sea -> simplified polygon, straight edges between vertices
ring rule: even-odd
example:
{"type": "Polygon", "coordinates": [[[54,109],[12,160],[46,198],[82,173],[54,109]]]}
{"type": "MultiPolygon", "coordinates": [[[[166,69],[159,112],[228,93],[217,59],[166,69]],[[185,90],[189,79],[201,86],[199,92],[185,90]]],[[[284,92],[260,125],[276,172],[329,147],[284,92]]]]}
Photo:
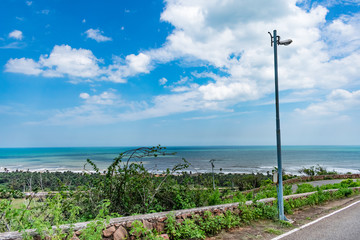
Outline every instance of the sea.
{"type": "MultiPolygon", "coordinates": [[[[182,163],[185,158],[191,164],[185,171],[193,173],[197,173],[212,172],[211,160],[213,160],[214,168],[214,172],[221,173],[264,173],[271,172],[277,165],[277,159],[276,146],[182,146],[180,147],[167,147],[165,151],[170,155],[154,157],[146,157],[135,160],[143,163],[148,170],[155,173],[160,173],[168,168],[172,168],[177,164],[182,163]]],[[[92,167],[86,163],[86,159],[92,160],[101,171],[106,169],[120,153],[135,148],[127,147],[63,147],[59,148],[0,148],[0,171],[14,171],[18,170],[29,171],[72,171],[76,172],[93,171],[92,167]]],[[[340,173],[360,173],[360,146],[282,146],[282,163],[286,173],[299,175],[298,171],[302,168],[320,165],[330,171],[334,170],[340,173]]]]}

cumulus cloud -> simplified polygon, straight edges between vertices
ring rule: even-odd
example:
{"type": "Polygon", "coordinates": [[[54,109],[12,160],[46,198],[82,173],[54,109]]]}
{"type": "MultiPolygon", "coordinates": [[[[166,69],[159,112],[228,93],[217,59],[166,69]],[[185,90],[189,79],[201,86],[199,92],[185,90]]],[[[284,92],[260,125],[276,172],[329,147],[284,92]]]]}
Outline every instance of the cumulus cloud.
{"type": "Polygon", "coordinates": [[[31,59],[21,58],[19,59],[11,59],[7,62],[5,66],[5,70],[6,72],[21,73],[28,75],[38,75],[42,73],[44,71],[40,69],[41,67],[41,65],[33,60],[31,59]]]}
{"type": "MultiPolygon", "coordinates": [[[[104,36],[103,33],[103,31],[101,31],[98,29],[93,29],[91,28],[89,29],[84,33],[88,36],[86,37],[97,41],[98,42],[112,41],[112,38],[104,36]]],[[[83,23],[85,22],[84,20],[83,23]]]]}
{"type": "MultiPolygon", "coordinates": [[[[176,59],[200,60],[205,64],[213,66],[225,73],[226,77],[220,77],[214,73],[207,73],[207,77],[213,80],[190,90],[201,94],[203,100],[214,101],[228,101],[232,104],[234,99],[238,101],[246,101],[260,98],[273,91],[273,61],[272,50],[269,44],[270,39],[267,32],[277,26],[282,31],[291,36],[296,44],[292,49],[282,49],[279,53],[283,62],[280,68],[282,79],[282,89],[301,89],[312,88],[316,86],[327,87],[332,83],[337,86],[340,81],[334,79],[341,75],[326,74],[332,81],[323,84],[308,72],[302,70],[303,76],[299,76],[299,70],[306,65],[319,75],[332,68],[334,64],[329,63],[320,74],[319,68],[325,66],[324,62],[328,60],[326,52],[322,51],[324,44],[321,40],[319,27],[324,23],[327,10],[320,6],[307,11],[297,7],[295,1],[268,1],[258,0],[250,3],[243,1],[176,1],[168,0],[165,9],[161,16],[161,20],[171,23],[175,28],[162,48],[144,51],[150,58],[152,62],[161,64],[176,59]],[[309,64],[307,59],[313,59],[309,64]]],[[[341,84],[348,81],[344,79],[341,84]]]]}
{"type": "Polygon", "coordinates": [[[122,83],[122,82],[126,82],[126,78],[136,75],[140,73],[149,73],[151,69],[151,60],[150,56],[143,53],[139,53],[138,55],[131,54],[127,56],[123,61],[123,59],[115,58],[114,64],[110,65],[108,68],[106,72],[106,76],[103,76],[103,80],[122,83]]]}
{"type": "MultiPolygon", "coordinates": [[[[270,46],[270,38],[267,32],[276,29],[282,38],[291,38],[294,43],[287,47],[278,46],[280,91],[287,90],[290,99],[301,99],[295,93],[315,89],[329,92],[335,89],[345,89],[355,83],[360,75],[360,67],[357,66],[360,61],[359,36],[360,17],[356,15],[348,16],[344,15],[330,22],[326,22],[327,8],[319,4],[309,5],[305,8],[295,0],[256,0],[252,1],[192,0],[166,0],[164,10],[161,15],[161,20],[174,26],[173,31],[167,36],[166,41],[160,48],[145,50],[136,54],[131,54],[123,58],[116,58],[108,67],[100,67],[101,61],[94,56],[90,50],[78,49],[62,49],[66,54],[59,56],[65,59],[60,61],[50,56],[42,56],[38,62],[32,61],[28,68],[32,68],[44,76],[71,76],[116,82],[126,82],[128,77],[150,73],[157,65],[177,60],[199,63],[200,66],[208,67],[206,72],[194,74],[193,84],[185,82],[180,86],[169,86],[170,94],[155,96],[152,101],[123,114],[123,119],[135,119],[164,116],[168,114],[207,109],[229,111],[238,102],[258,100],[272,94],[274,90],[273,50],[270,46]],[[73,54],[79,54],[79,58],[67,59],[73,54]]],[[[88,37],[98,41],[109,40],[100,30],[88,29],[88,37]]],[[[10,59],[6,68],[10,72],[17,59],[10,59]]],[[[323,103],[333,101],[330,95],[323,103]]],[[[25,64],[25,58],[18,63],[25,64]]],[[[21,72],[19,66],[15,72],[21,72]]],[[[319,102],[314,108],[321,106],[319,102]]]]}
{"type": "MultiPolygon", "coordinates": [[[[131,54],[124,58],[114,57],[112,64],[105,66],[102,60],[97,58],[90,50],[79,48],[80,49],[73,48],[68,45],[55,45],[50,54],[45,54],[41,55],[38,61],[26,58],[10,59],[4,68],[8,72],[28,74],[40,74],[45,77],[71,77],[70,82],[77,82],[82,79],[91,80],[95,80],[110,81],[118,83],[126,83],[128,78],[140,73],[149,73],[152,68],[151,56],[145,53],[131,54]],[[78,78],[78,80],[74,80],[73,78],[78,78]]],[[[92,38],[98,41],[107,41],[112,39],[101,35],[99,30],[88,29],[87,33],[89,38],[92,38]]],[[[20,48],[19,44],[2,46],[1,48],[20,48]]],[[[23,36],[15,31],[11,36],[16,37],[20,39],[23,36]]]]}
{"type": "Polygon", "coordinates": [[[204,100],[222,100],[236,98],[240,101],[242,97],[245,100],[256,99],[258,98],[256,90],[256,87],[252,86],[251,87],[251,83],[245,83],[236,82],[227,84],[221,83],[215,83],[217,84],[212,83],[199,87],[199,91],[204,94],[203,95],[204,100]]]}
{"type": "Polygon", "coordinates": [[[67,45],[63,45],[59,46],[55,46],[49,56],[43,54],[40,58],[39,63],[42,67],[46,69],[44,73],[45,76],[62,76],[67,75],[77,77],[88,78],[95,77],[99,75],[99,68],[98,63],[99,61],[93,54],[90,50],[82,49],[74,49],[67,45]]]}
{"type": "Polygon", "coordinates": [[[312,116],[310,117],[319,116],[332,116],[337,115],[350,109],[354,110],[360,108],[360,90],[354,91],[349,91],[342,89],[334,89],[326,98],[326,100],[316,103],[310,104],[307,108],[303,109],[296,109],[296,113],[297,112],[305,116],[312,116]]]}
{"type": "Polygon", "coordinates": [[[88,93],[80,93],[79,97],[82,101],[81,105],[75,107],[58,110],[49,118],[45,120],[37,122],[30,122],[27,124],[34,124],[57,125],[89,125],[106,124],[113,123],[120,120],[118,118],[113,112],[124,107],[125,106],[120,99],[119,95],[115,94],[114,90],[110,89],[101,93],[97,95],[92,95],[88,93]]]}
{"type": "Polygon", "coordinates": [[[10,32],[8,36],[9,38],[13,38],[17,40],[21,40],[23,39],[23,35],[22,31],[18,30],[13,30],[15,31],[10,32]]]}
{"type": "Polygon", "coordinates": [[[163,77],[164,78],[159,79],[159,84],[161,85],[165,85],[166,84],[168,80],[167,79],[163,77]]]}
{"type": "Polygon", "coordinates": [[[96,58],[90,50],[82,49],[74,49],[67,45],[63,45],[59,46],[57,44],[49,55],[41,55],[39,61],[36,62],[32,59],[23,58],[17,59],[10,59],[5,66],[5,70],[8,72],[28,74],[37,75],[41,74],[46,77],[60,77],[67,76],[71,77],[90,78],[96,77],[101,74],[101,70],[97,63],[101,60],[96,58]]]}
{"type": "MultiPolygon", "coordinates": [[[[291,38],[294,43],[288,47],[279,47],[279,60],[280,90],[288,90],[296,92],[314,89],[330,89],[344,87],[357,80],[360,69],[353,64],[360,61],[358,34],[354,32],[358,27],[358,16],[343,16],[329,24],[326,23],[327,9],[320,5],[314,5],[308,9],[298,7],[295,0],[268,1],[258,0],[250,2],[246,1],[213,1],[167,0],[165,8],[160,20],[168,22],[175,27],[163,47],[142,52],[148,55],[153,63],[162,64],[176,59],[189,60],[200,60],[204,64],[213,66],[222,72],[222,77],[216,73],[209,72],[202,75],[213,80],[191,88],[185,87],[172,89],[173,92],[189,92],[181,96],[198,96],[197,101],[205,101],[210,106],[230,106],[236,102],[257,100],[273,92],[273,55],[268,32],[276,28],[283,38],[291,38]],[[342,50],[341,57],[334,57],[334,53],[344,44],[344,38],[351,46],[346,51],[342,50]]],[[[197,79],[203,77],[198,73],[197,79]]]]}
{"type": "Polygon", "coordinates": [[[124,120],[136,120],[167,116],[167,115],[172,114],[192,111],[206,108],[204,101],[198,101],[201,99],[198,92],[186,92],[185,93],[169,95],[162,95],[156,96],[152,102],[152,106],[145,105],[143,109],[135,109],[135,111],[129,111],[118,115],[119,119],[124,120]]]}
{"type": "Polygon", "coordinates": [[[334,20],[325,28],[324,35],[326,41],[330,47],[329,52],[332,56],[338,57],[342,57],[350,54],[355,51],[358,51],[360,47],[360,34],[358,30],[360,27],[360,14],[356,14],[351,16],[344,15],[339,18],[334,20]]]}
{"type": "Polygon", "coordinates": [[[47,77],[61,77],[65,76],[85,78],[98,77],[101,73],[100,69],[98,65],[99,60],[94,56],[90,50],[82,49],[74,49],[67,45],[62,45],[60,46],[55,46],[50,54],[51,55],[41,55],[39,61],[35,62],[34,60],[30,59],[23,58],[17,59],[10,59],[5,66],[5,70],[8,72],[28,74],[33,75],[37,75],[41,74],[47,77]]]}
{"type": "Polygon", "coordinates": [[[79,97],[86,100],[86,104],[105,105],[113,105],[118,97],[112,92],[105,91],[99,95],[95,95],[91,96],[87,93],[81,93],[79,97]]]}
{"type": "Polygon", "coordinates": [[[78,96],[83,99],[87,99],[91,96],[87,93],[82,93],[78,96]]]}
{"type": "Polygon", "coordinates": [[[128,69],[132,72],[137,73],[148,73],[149,71],[150,58],[148,55],[141,53],[137,55],[131,54],[126,57],[126,60],[130,69],[128,69]]]}
{"type": "Polygon", "coordinates": [[[127,56],[124,60],[114,60],[114,64],[110,65],[107,67],[101,67],[102,60],[98,59],[90,50],[80,48],[79,50],[66,45],[56,45],[49,55],[45,54],[40,56],[38,61],[26,58],[14,59],[10,59],[5,66],[5,72],[21,73],[29,75],[41,75],[45,77],[68,77],[75,78],[111,81],[119,83],[125,83],[127,77],[135,75],[139,73],[148,73],[150,70],[150,57],[142,53],[136,55],[132,54],[127,56]]]}

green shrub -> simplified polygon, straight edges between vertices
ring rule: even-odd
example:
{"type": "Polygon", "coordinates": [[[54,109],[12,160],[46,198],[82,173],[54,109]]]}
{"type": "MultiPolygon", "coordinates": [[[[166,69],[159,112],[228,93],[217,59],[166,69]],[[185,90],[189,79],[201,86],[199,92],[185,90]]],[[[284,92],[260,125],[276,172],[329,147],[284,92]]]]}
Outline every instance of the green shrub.
{"type": "Polygon", "coordinates": [[[248,224],[252,221],[255,220],[255,215],[251,208],[251,207],[247,206],[249,205],[243,204],[239,204],[239,207],[238,207],[241,213],[240,214],[240,220],[245,223],[248,224]]]}
{"type": "Polygon", "coordinates": [[[199,221],[200,229],[204,231],[206,235],[214,235],[220,232],[222,228],[224,216],[222,215],[217,216],[213,216],[211,212],[209,211],[205,211],[204,214],[203,219],[202,217],[199,221]]]}
{"type": "Polygon", "coordinates": [[[162,240],[165,238],[159,237],[155,230],[155,232],[154,232],[151,230],[144,227],[143,223],[138,220],[135,220],[132,224],[132,228],[130,232],[130,234],[135,236],[138,238],[136,239],[151,240],[162,240]]]}
{"type": "Polygon", "coordinates": [[[316,189],[315,187],[308,183],[302,183],[304,184],[299,184],[297,185],[298,187],[296,191],[296,194],[302,193],[311,192],[315,191],[316,189]]]}
{"type": "Polygon", "coordinates": [[[304,167],[297,172],[302,173],[308,176],[323,175],[334,175],[338,174],[337,172],[333,170],[334,171],[327,171],[326,168],[319,165],[316,166],[312,166],[308,168],[306,168],[304,167]]]}
{"type": "Polygon", "coordinates": [[[212,191],[209,193],[208,200],[208,204],[209,206],[213,205],[217,205],[222,203],[221,195],[218,189],[214,190],[216,191],[212,191]]]}
{"type": "Polygon", "coordinates": [[[230,211],[226,211],[224,215],[224,218],[222,223],[222,227],[226,229],[229,229],[240,225],[240,218],[239,216],[234,214],[230,211]]]}

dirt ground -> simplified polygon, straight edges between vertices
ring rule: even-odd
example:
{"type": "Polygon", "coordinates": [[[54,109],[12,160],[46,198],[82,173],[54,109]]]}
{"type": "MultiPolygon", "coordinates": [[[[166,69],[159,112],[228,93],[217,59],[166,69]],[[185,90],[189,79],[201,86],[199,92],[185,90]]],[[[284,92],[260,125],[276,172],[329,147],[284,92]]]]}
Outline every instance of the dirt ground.
{"type": "Polygon", "coordinates": [[[222,231],[219,235],[212,237],[206,239],[209,240],[216,240],[220,239],[229,240],[237,240],[241,239],[245,240],[260,239],[271,239],[277,236],[314,220],[320,217],[328,214],[338,209],[346,206],[360,199],[360,195],[357,195],[352,197],[328,202],[322,205],[315,206],[311,207],[304,207],[300,209],[295,211],[292,215],[287,215],[287,219],[288,218],[294,221],[291,227],[282,226],[279,222],[275,222],[270,220],[263,220],[255,222],[250,225],[232,229],[228,231],[222,231]]]}

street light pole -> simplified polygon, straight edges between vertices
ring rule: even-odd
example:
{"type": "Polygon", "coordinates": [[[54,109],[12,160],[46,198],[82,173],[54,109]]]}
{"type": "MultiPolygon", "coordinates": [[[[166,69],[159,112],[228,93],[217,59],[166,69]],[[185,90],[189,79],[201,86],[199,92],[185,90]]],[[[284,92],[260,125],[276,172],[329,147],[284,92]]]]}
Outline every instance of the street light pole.
{"type": "Polygon", "coordinates": [[[277,47],[279,45],[288,45],[293,41],[291,40],[280,41],[280,37],[277,34],[276,30],[273,30],[273,37],[269,31],[271,38],[271,45],[274,49],[274,61],[275,83],[275,94],[276,116],[276,128],[277,150],[277,154],[278,172],[277,191],[278,205],[279,219],[288,221],[284,214],[283,191],[283,182],[282,169],[281,146],[280,121],[279,105],[279,101],[278,78],[278,70],[277,47]]]}
{"type": "Polygon", "coordinates": [[[208,162],[210,162],[212,166],[212,170],[213,184],[213,190],[215,190],[215,186],[214,173],[214,163],[215,159],[212,159],[208,162]]]}

